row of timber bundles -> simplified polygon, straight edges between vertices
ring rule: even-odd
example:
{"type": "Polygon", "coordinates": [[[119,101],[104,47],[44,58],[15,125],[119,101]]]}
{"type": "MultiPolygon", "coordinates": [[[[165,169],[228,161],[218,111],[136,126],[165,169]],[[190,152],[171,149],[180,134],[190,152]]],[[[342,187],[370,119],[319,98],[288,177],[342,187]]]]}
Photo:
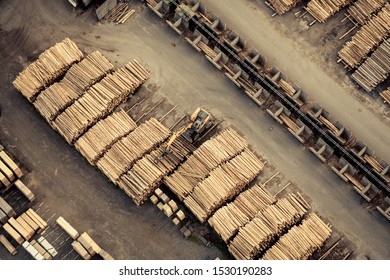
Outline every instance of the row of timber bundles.
{"type": "Polygon", "coordinates": [[[97,51],[90,54],[80,62],[71,66],[61,81],[52,85],[40,93],[34,102],[36,108],[45,119],[51,122],[67,107],[84,94],[85,90],[97,82],[115,67],[99,52],[97,51]]]}
{"type": "Polygon", "coordinates": [[[268,248],[273,241],[286,230],[301,220],[306,213],[309,206],[301,197],[291,194],[279,200],[274,204],[268,206],[258,213],[253,219],[240,229],[228,247],[230,253],[237,259],[252,259],[268,248]]]}
{"type": "Polygon", "coordinates": [[[96,165],[112,182],[117,183],[118,179],[131,168],[133,164],[145,154],[149,152],[168,138],[170,134],[169,129],[152,117],[151,119],[142,124],[136,128],[129,134],[115,143],[98,161],[96,165]]]}
{"type": "Polygon", "coordinates": [[[353,1],[351,0],[311,0],[307,5],[306,9],[315,19],[321,23],[323,23],[329,18],[341,9],[353,1]]]}
{"type": "Polygon", "coordinates": [[[355,2],[348,8],[349,9],[347,11],[348,15],[352,17],[357,23],[362,25],[366,23],[371,17],[374,14],[378,11],[386,4],[387,0],[359,0],[355,2]]]}
{"type": "Polygon", "coordinates": [[[125,191],[133,200],[137,205],[141,205],[160,184],[164,177],[171,172],[191,154],[196,148],[183,137],[180,136],[174,140],[171,145],[168,154],[162,157],[167,145],[167,141],[160,145],[159,148],[145,155],[133,165],[131,169],[121,177],[118,183],[119,187],[125,191]]]}
{"type": "Polygon", "coordinates": [[[317,250],[322,247],[324,243],[330,236],[332,232],[330,226],[324,223],[316,214],[312,213],[303,221],[301,225],[295,226],[292,228],[275,243],[262,257],[263,260],[303,260],[307,259],[317,250]]]}
{"type": "Polygon", "coordinates": [[[390,105],[390,87],[388,87],[388,88],[380,93],[380,95],[384,100],[386,102],[390,105]]]}
{"type": "Polygon", "coordinates": [[[196,185],[198,183],[206,177],[210,172],[221,164],[232,158],[244,150],[248,145],[245,139],[234,130],[232,128],[228,128],[212,138],[203,143],[172,175],[165,178],[164,183],[182,200],[189,194],[190,194],[196,185]]]}
{"type": "Polygon", "coordinates": [[[287,12],[297,5],[301,0],[268,0],[269,2],[279,15],[281,15],[287,12]]]}
{"type": "Polygon", "coordinates": [[[199,183],[189,195],[184,199],[184,203],[201,222],[205,222],[210,215],[217,209],[223,205],[226,201],[232,198],[239,193],[260,173],[264,166],[264,164],[257,158],[255,154],[248,149],[245,150],[227,162],[222,164],[210,172],[209,176],[199,183]]]}
{"type": "Polygon", "coordinates": [[[382,9],[377,15],[372,17],[368,22],[359,29],[349,42],[348,41],[338,53],[340,59],[346,63],[349,67],[354,68],[361,64],[370,52],[379,44],[390,35],[390,4],[386,4],[382,9]]]}
{"type": "Polygon", "coordinates": [[[79,61],[83,58],[83,54],[79,49],[75,43],[68,38],[65,38],[64,40],[56,44],[42,53],[37,60],[32,63],[17,76],[13,83],[16,89],[22,93],[31,103],[40,91],[49,85],[58,78],[65,73],[72,64],[79,61]]]}

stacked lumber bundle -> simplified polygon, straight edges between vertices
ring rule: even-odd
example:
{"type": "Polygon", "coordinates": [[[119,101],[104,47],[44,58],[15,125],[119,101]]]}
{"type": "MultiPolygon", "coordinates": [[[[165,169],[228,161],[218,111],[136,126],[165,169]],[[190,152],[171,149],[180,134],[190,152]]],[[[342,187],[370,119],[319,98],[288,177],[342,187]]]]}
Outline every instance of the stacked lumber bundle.
{"type": "Polygon", "coordinates": [[[290,96],[292,97],[296,92],[296,91],[291,84],[284,80],[285,79],[280,79],[278,82],[278,83],[283,90],[290,96]]]}
{"type": "Polygon", "coordinates": [[[118,141],[101,157],[97,163],[98,168],[113,182],[116,183],[122,174],[128,171],[136,160],[140,159],[143,155],[151,150],[167,139],[170,133],[169,129],[152,117],[151,119],[142,124],[133,130],[130,134],[118,141]]]}
{"type": "Polygon", "coordinates": [[[381,44],[370,57],[366,59],[364,63],[358,67],[356,71],[351,75],[352,79],[368,92],[371,92],[377,85],[385,80],[389,76],[390,70],[390,38],[381,44]]]}
{"type": "Polygon", "coordinates": [[[301,225],[295,226],[279,239],[276,244],[271,247],[264,255],[262,259],[265,260],[303,260],[307,259],[317,250],[322,247],[324,243],[330,236],[332,232],[330,226],[324,223],[316,214],[312,213],[303,221],[301,225]]]}
{"type": "Polygon", "coordinates": [[[103,18],[104,19],[110,22],[114,22],[118,24],[121,24],[125,22],[135,11],[135,10],[129,8],[128,4],[126,3],[118,3],[115,7],[108,12],[103,18]]]}
{"type": "Polygon", "coordinates": [[[367,23],[360,28],[350,41],[346,43],[343,47],[338,53],[340,59],[344,61],[347,65],[353,68],[357,67],[378,44],[384,39],[389,36],[390,32],[390,4],[388,4],[382,8],[382,9],[377,15],[372,17],[367,23]]]}
{"type": "Polygon", "coordinates": [[[208,222],[223,240],[226,244],[236,234],[239,229],[255,217],[256,214],[268,206],[276,202],[276,198],[271,194],[265,188],[258,184],[254,185],[254,186],[238,195],[233,202],[227,204],[219,209],[209,218],[208,222]]]}
{"type": "Polygon", "coordinates": [[[388,87],[388,88],[380,93],[380,95],[384,100],[386,103],[390,104],[390,87],[388,87]]]}
{"type": "Polygon", "coordinates": [[[384,6],[387,1],[388,0],[358,0],[355,2],[348,8],[347,13],[358,23],[362,25],[366,23],[370,18],[370,17],[378,11],[384,6]]]}
{"type": "Polygon", "coordinates": [[[311,0],[307,5],[306,10],[319,22],[323,23],[329,18],[341,9],[353,1],[351,0],[311,0]]]}
{"type": "Polygon", "coordinates": [[[203,52],[204,53],[212,59],[214,59],[217,55],[218,54],[205,43],[201,40],[200,40],[198,44],[198,46],[203,52]]]}
{"type": "Polygon", "coordinates": [[[363,157],[366,162],[376,171],[379,173],[382,173],[384,169],[384,167],[379,163],[377,159],[374,158],[374,157],[367,154],[366,153],[363,157]]]}
{"type": "Polygon", "coordinates": [[[0,189],[3,185],[7,189],[9,188],[14,180],[23,176],[23,173],[20,168],[9,156],[4,150],[1,150],[3,146],[0,146],[0,189]]]}
{"type": "Polygon", "coordinates": [[[138,79],[135,75],[141,75],[137,72],[131,70],[132,64],[128,64],[103,78],[100,82],[95,84],[87,90],[87,92],[58,116],[52,124],[55,129],[62,135],[69,144],[71,144],[92,125],[111,112],[135,90],[146,78],[138,79]]]}
{"type": "Polygon", "coordinates": [[[300,128],[299,127],[295,122],[286,115],[283,112],[279,117],[287,126],[289,128],[295,133],[297,133],[300,128]]]}
{"type": "Polygon", "coordinates": [[[264,165],[249,149],[246,149],[235,157],[227,162],[222,164],[211,172],[207,178],[202,181],[196,186],[191,194],[184,199],[184,203],[201,222],[205,222],[208,217],[225,202],[241,192],[243,188],[253,180],[260,172],[263,169],[264,165]]]}
{"type": "Polygon", "coordinates": [[[281,15],[289,11],[297,5],[300,1],[301,0],[269,0],[269,2],[279,15],[281,15]]]}
{"type": "Polygon", "coordinates": [[[301,197],[291,194],[281,199],[274,204],[267,207],[248,223],[240,229],[237,235],[228,246],[229,252],[237,259],[253,259],[257,255],[267,249],[270,245],[282,232],[298,222],[306,213],[309,206],[301,197]]]}
{"type": "Polygon", "coordinates": [[[240,153],[248,145],[244,138],[239,135],[236,131],[231,128],[228,128],[220,133],[216,136],[206,141],[180,166],[176,172],[164,179],[164,182],[181,200],[189,194],[199,182],[203,179],[215,168],[240,153]]]}
{"type": "Polygon", "coordinates": [[[83,56],[82,52],[80,51],[75,43],[68,38],[65,39],[42,53],[37,60],[32,63],[17,76],[13,83],[16,89],[22,93],[30,102],[34,100],[37,94],[44,88],[50,84],[61,75],[74,63],[81,60],[83,56]]]}
{"type": "Polygon", "coordinates": [[[96,162],[108,148],[109,148],[117,141],[121,138],[127,135],[137,127],[137,125],[125,111],[120,110],[99,121],[76,141],[75,144],[76,149],[86,158],[91,165],[95,165],[96,162]]]}
{"type": "Polygon", "coordinates": [[[195,147],[184,138],[180,136],[173,141],[170,147],[170,152],[165,156],[161,158],[161,154],[166,150],[167,141],[163,143],[159,148],[144,156],[134,164],[130,170],[119,179],[118,186],[125,191],[128,196],[132,198],[137,205],[141,205],[160,184],[164,176],[165,176],[171,172],[191,153],[195,150],[195,147]]]}

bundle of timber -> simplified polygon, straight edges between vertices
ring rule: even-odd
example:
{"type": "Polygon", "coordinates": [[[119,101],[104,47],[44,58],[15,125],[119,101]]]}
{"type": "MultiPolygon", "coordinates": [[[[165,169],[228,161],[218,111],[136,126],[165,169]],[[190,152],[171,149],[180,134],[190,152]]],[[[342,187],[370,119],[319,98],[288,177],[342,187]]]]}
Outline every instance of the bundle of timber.
{"type": "Polygon", "coordinates": [[[308,218],[303,221],[301,225],[295,226],[291,229],[277,241],[277,243],[267,250],[262,259],[265,260],[303,260],[307,259],[317,250],[322,247],[324,243],[330,236],[332,231],[331,230],[330,225],[325,224],[316,214],[312,213],[308,218]]]}
{"type": "Polygon", "coordinates": [[[82,52],[80,51],[75,43],[68,38],[65,39],[42,53],[37,60],[32,63],[17,76],[13,83],[16,89],[22,93],[30,102],[34,100],[37,94],[44,88],[50,84],[61,75],[74,63],[81,60],[83,56],[82,52]]]}
{"type": "Polygon", "coordinates": [[[278,82],[278,83],[283,90],[290,96],[293,96],[296,92],[296,91],[291,84],[284,80],[285,79],[280,79],[278,82]]]}
{"type": "Polygon", "coordinates": [[[269,2],[279,15],[281,15],[287,12],[296,6],[300,1],[301,0],[268,0],[269,2]]]}
{"type": "Polygon", "coordinates": [[[109,148],[117,141],[121,138],[127,135],[137,127],[137,125],[125,111],[121,110],[119,112],[115,112],[110,115],[106,118],[99,121],[75,142],[75,146],[78,151],[86,158],[91,165],[95,165],[96,162],[108,148],[109,148]]]}
{"type": "Polygon", "coordinates": [[[191,194],[184,199],[184,203],[202,223],[217,209],[226,201],[230,199],[242,191],[242,189],[254,179],[260,172],[263,169],[264,165],[249,149],[246,149],[235,157],[227,162],[222,164],[211,172],[207,178],[202,181],[196,186],[191,194]]]}
{"type": "Polygon", "coordinates": [[[367,58],[365,62],[357,68],[357,70],[351,75],[352,79],[356,82],[368,92],[371,92],[377,85],[385,80],[389,76],[390,70],[390,38],[381,44],[369,58],[367,58]]]}
{"type": "Polygon", "coordinates": [[[362,25],[366,23],[370,18],[370,17],[383,7],[387,1],[388,0],[359,0],[355,2],[348,8],[347,13],[358,23],[362,25]]]}
{"type": "Polygon", "coordinates": [[[252,259],[268,248],[278,235],[282,234],[282,232],[298,222],[306,213],[309,206],[303,199],[302,197],[291,194],[278,201],[274,204],[267,207],[248,223],[238,231],[237,235],[228,246],[229,252],[237,259],[252,259]]]}
{"type": "Polygon", "coordinates": [[[92,125],[101,118],[107,115],[111,112],[132,93],[143,82],[136,77],[130,69],[130,63],[103,78],[100,82],[93,85],[85,94],[58,116],[52,124],[55,129],[64,137],[70,145],[92,125]]]}
{"type": "Polygon", "coordinates": [[[174,174],[165,178],[164,183],[182,200],[192,191],[196,184],[206,177],[211,171],[222,163],[225,162],[243,151],[248,145],[245,139],[234,130],[232,128],[228,128],[220,133],[216,136],[203,143],[178,169],[174,174]]]}
{"type": "Polygon", "coordinates": [[[164,176],[171,172],[191,153],[195,150],[195,147],[184,138],[180,136],[172,142],[169,153],[165,156],[161,158],[162,153],[165,151],[167,142],[163,143],[159,148],[146,155],[136,162],[130,170],[119,179],[118,183],[119,187],[125,191],[127,195],[129,195],[137,205],[141,205],[160,184],[164,176]]]}
{"type": "Polygon", "coordinates": [[[105,15],[103,19],[104,19],[110,22],[114,22],[118,24],[121,24],[125,22],[135,11],[135,10],[129,8],[128,4],[126,3],[119,3],[105,15]]]}
{"type": "Polygon", "coordinates": [[[113,70],[114,66],[110,63],[106,57],[102,55],[99,51],[95,51],[89,55],[79,63],[73,65],[67,72],[64,77],[63,81],[68,83],[72,85],[78,89],[78,92],[82,93],[84,91],[103,77],[107,73],[113,70]]]}
{"type": "Polygon", "coordinates": [[[227,204],[216,211],[213,216],[211,216],[208,222],[227,244],[231,237],[235,235],[239,229],[241,227],[254,218],[256,214],[268,206],[276,202],[276,198],[260,185],[257,184],[238,195],[233,202],[227,204]]]}
{"type": "Polygon", "coordinates": [[[167,139],[170,133],[169,129],[152,117],[151,119],[142,124],[136,128],[128,135],[117,142],[99,159],[96,165],[112,182],[116,183],[122,174],[128,171],[136,160],[140,159],[143,155],[151,150],[167,139]]]}
{"type": "Polygon", "coordinates": [[[286,115],[283,112],[279,117],[287,126],[288,127],[295,133],[297,133],[299,129],[299,126],[291,119],[286,115]]]}
{"type": "Polygon", "coordinates": [[[341,9],[353,1],[351,0],[312,0],[307,4],[306,11],[307,11],[318,21],[322,23],[323,23],[329,18],[341,9]]]}
{"type": "Polygon", "coordinates": [[[380,93],[380,95],[384,100],[384,101],[390,105],[390,87],[388,87],[388,88],[380,93]]]}
{"type": "Polygon", "coordinates": [[[378,44],[384,39],[389,36],[390,32],[390,4],[386,4],[382,9],[377,15],[372,17],[367,23],[360,28],[350,41],[346,43],[343,47],[338,53],[340,59],[344,61],[347,65],[353,68],[357,67],[378,44]]]}

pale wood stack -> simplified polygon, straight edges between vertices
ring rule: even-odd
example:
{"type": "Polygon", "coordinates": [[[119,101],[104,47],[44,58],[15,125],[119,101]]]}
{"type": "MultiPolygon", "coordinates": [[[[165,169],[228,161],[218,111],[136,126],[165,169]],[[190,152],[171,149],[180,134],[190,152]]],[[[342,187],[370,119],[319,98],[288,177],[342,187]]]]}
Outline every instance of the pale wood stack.
{"type": "Polygon", "coordinates": [[[204,53],[212,59],[214,59],[217,55],[218,54],[205,43],[201,40],[200,40],[198,44],[198,46],[203,52],[204,53]]]}
{"type": "Polygon", "coordinates": [[[170,131],[165,126],[152,117],[151,119],[142,124],[136,128],[129,134],[115,143],[99,160],[96,165],[112,182],[117,183],[118,179],[132,167],[132,165],[146,153],[149,152],[160,144],[169,137],[170,131]]]}
{"type": "Polygon", "coordinates": [[[239,230],[237,235],[228,246],[229,252],[237,259],[252,259],[268,248],[273,241],[284,231],[301,220],[306,213],[309,206],[302,198],[293,194],[291,194],[276,202],[276,204],[270,205],[263,210],[259,214],[243,227],[239,230]]]}
{"type": "Polygon", "coordinates": [[[120,178],[118,184],[120,188],[126,192],[126,194],[130,196],[137,205],[141,205],[161,183],[163,177],[171,172],[191,153],[195,150],[195,147],[183,137],[180,136],[175,139],[170,148],[170,152],[164,157],[160,158],[166,147],[167,141],[158,148],[147,154],[135,163],[131,169],[120,178]]]}
{"type": "Polygon", "coordinates": [[[237,233],[239,229],[255,217],[256,214],[268,206],[276,202],[276,198],[267,190],[257,183],[256,185],[241,193],[231,202],[217,210],[214,215],[209,218],[208,222],[225,242],[226,243],[237,233]]]}
{"type": "Polygon", "coordinates": [[[295,226],[291,229],[277,241],[277,243],[267,250],[262,259],[265,260],[306,260],[317,250],[322,247],[324,243],[330,236],[332,231],[329,225],[325,224],[316,214],[312,213],[303,221],[301,225],[295,226]]]}
{"type": "Polygon", "coordinates": [[[312,0],[307,4],[306,9],[317,21],[323,23],[329,18],[341,9],[353,1],[351,0],[312,0]]]}
{"type": "Polygon", "coordinates": [[[104,152],[108,150],[114,143],[134,130],[138,126],[125,111],[121,110],[113,113],[106,118],[99,121],[76,141],[75,144],[76,149],[86,158],[91,165],[95,165],[97,160],[102,156],[104,152]]]}
{"type": "Polygon", "coordinates": [[[279,117],[287,126],[289,128],[295,133],[297,133],[299,129],[299,127],[294,121],[284,114],[282,113],[279,117]]]}
{"type": "Polygon", "coordinates": [[[88,128],[94,124],[100,119],[106,116],[110,113],[133,92],[143,82],[136,77],[139,73],[132,71],[128,64],[113,73],[109,74],[100,81],[87,90],[87,92],[58,116],[52,124],[55,129],[62,135],[69,144],[73,144],[74,141],[85,132],[88,128]]]}
{"type": "Polygon", "coordinates": [[[110,22],[114,22],[118,24],[121,24],[125,22],[135,11],[135,10],[129,8],[128,4],[126,3],[119,3],[105,15],[103,19],[104,19],[110,22]]]}
{"type": "Polygon", "coordinates": [[[235,157],[211,171],[208,177],[199,183],[194,189],[191,194],[184,199],[184,203],[201,222],[205,222],[210,215],[227,201],[242,191],[242,189],[254,179],[260,172],[263,169],[264,165],[249,149],[245,149],[244,151],[235,157]]]}
{"type": "Polygon", "coordinates": [[[375,89],[376,86],[388,78],[390,71],[390,38],[381,44],[372,54],[369,58],[367,58],[363,64],[359,66],[355,72],[351,75],[352,79],[368,92],[370,92],[375,89]]]}
{"type": "Polygon", "coordinates": [[[289,11],[297,5],[301,0],[268,0],[268,1],[276,11],[279,15],[281,15],[289,11]]]}
{"type": "Polygon", "coordinates": [[[285,79],[280,79],[278,82],[278,83],[283,90],[290,96],[293,96],[296,92],[296,91],[291,84],[284,80],[285,79]]]}
{"type": "Polygon", "coordinates": [[[206,141],[179,167],[177,171],[170,176],[164,178],[164,183],[182,200],[193,190],[197,183],[204,179],[211,171],[224,162],[225,162],[238,154],[248,146],[246,140],[230,127],[220,133],[216,136],[206,141]]]}
{"type": "Polygon", "coordinates": [[[359,0],[355,2],[348,8],[347,13],[358,23],[362,25],[366,23],[371,17],[374,14],[382,8],[388,0],[359,0]]]}
{"type": "Polygon", "coordinates": [[[380,93],[380,95],[384,100],[386,103],[390,105],[390,87],[388,87],[388,88],[380,93]]]}
{"type": "Polygon", "coordinates": [[[82,61],[71,66],[61,81],[52,85],[48,88],[39,94],[34,103],[36,108],[46,120],[51,121],[67,107],[81,96],[87,88],[94,84],[114,68],[114,66],[99,52],[93,52],[86,57],[82,61]]]}
{"type": "Polygon", "coordinates": [[[34,100],[37,94],[43,89],[49,85],[56,79],[62,75],[72,64],[82,59],[83,55],[75,43],[68,38],[65,39],[42,53],[37,60],[32,63],[17,76],[13,82],[13,84],[17,90],[21,92],[30,102],[34,100]]]}
{"type": "Polygon", "coordinates": [[[377,15],[372,17],[367,23],[360,28],[350,41],[346,43],[343,47],[338,53],[340,59],[344,61],[346,64],[352,68],[359,66],[371,51],[382,41],[389,36],[390,32],[390,4],[386,4],[382,9],[377,15]]]}

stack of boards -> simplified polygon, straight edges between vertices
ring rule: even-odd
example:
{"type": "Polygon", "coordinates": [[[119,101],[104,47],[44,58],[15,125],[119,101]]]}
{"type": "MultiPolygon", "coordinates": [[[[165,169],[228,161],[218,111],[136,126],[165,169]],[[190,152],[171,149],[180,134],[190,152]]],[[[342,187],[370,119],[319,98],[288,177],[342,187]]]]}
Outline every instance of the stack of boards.
{"type": "Polygon", "coordinates": [[[380,93],[380,95],[384,100],[384,101],[390,105],[390,87],[388,87],[388,88],[380,93]]]}
{"type": "Polygon", "coordinates": [[[70,236],[73,240],[71,244],[73,249],[85,260],[89,260],[96,254],[100,255],[104,260],[113,260],[112,256],[104,250],[85,232],[81,234],[62,217],[60,216],[56,221],[59,226],[70,236]]]}
{"type": "Polygon", "coordinates": [[[296,6],[301,0],[268,0],[269,2],[278,14],[281,15],[287,12],[296,6]]]}
{"type": "Polygon", "coordinates": [[[347,13],[350,16],[359,24],[362,25],[366,23],[371,17],[374,14],[384,6],[387,1],[388,0],[358,0],[355,2],[348,8],[347,13]]]}
{"type": "Polygon", "coordinates": [[[20,168],[3,149],[3,148],[0,144],[0,190],[3,186],[6,189],[10,188],[12,183],[19,178],[23,177],[23,173],[20,168]]]}
{"type": "Polygon", "coordinates": [[[353,1],[351,0],[311,0],[307,5],[305,9],[315,18],[318,22],[323,23],[329,18],[341,9],[353,1]]]}

